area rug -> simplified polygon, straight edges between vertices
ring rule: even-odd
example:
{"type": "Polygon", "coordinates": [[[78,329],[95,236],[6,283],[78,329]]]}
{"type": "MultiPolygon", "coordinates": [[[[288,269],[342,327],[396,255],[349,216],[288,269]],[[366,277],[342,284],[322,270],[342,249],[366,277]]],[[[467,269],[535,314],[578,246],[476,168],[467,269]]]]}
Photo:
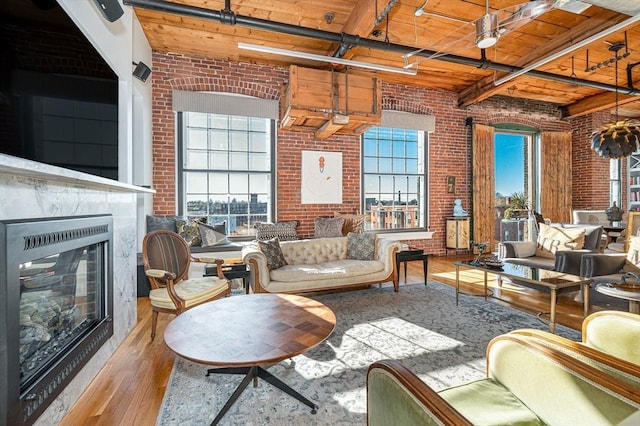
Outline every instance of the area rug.
{"type": "MultiPolygon", "coordinates": [[[[366,425],[366,374],[368,366],[375,361],[385,359],[398,359],[436,390],[485,376],[485,350],[491,338],[518,328],[534,328],[548,330],[548,326],[533,316],[480,297],[460,295],[460,304],[456,307],[454,289],[441,283],[429,282],[427,287],[422,284],[402,285],[399,293],[394,293],[391,285],[314,297],[333,309],[337,318],[336,329],[329,339],[302,355],[269,367],[269,371],[320,406],[316,414],[312,414],[307,406],[260,379],[257,387],[249,386],[226,414],[220,424],[227,425],[366,425]]],[[[157,419],[156,426],[210,424],[241,380],[241,376],[215,375],[205,377],[207,367],[177,357],[157,419]]],[[[558,325],[556,333],[575,340],[581,340],[579,332],[558,325]]]]}

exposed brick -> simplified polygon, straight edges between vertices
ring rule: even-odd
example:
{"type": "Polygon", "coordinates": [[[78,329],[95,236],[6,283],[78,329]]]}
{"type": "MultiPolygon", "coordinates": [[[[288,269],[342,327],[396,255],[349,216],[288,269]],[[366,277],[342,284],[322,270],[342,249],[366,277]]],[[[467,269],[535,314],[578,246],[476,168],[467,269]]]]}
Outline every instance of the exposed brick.
{"type": "MultiPolygon", "coordinates": [[[[481,103],[465,108],[459,108],[457,93],[411,86],[409,79],[406,84],[382,83],[383,108],[435,116],[436,130],[429,137],[429,183],[428,187],[429,229],[434,232],[434,239],[410,242],[436,254],[444,254],[445,217],[451,215],[454,198],[461,198],[464,207],[470,210],[471,200],[471,188],[470,128],[464,123],[467,117],[473,118],[474,123],[491,125],[501,123],[518,123],[543,131],[573,131],[573,180],[574,196],[573,205],[577,208],[608,208],[608,160],[601,159],[589,150],[589,133],[600,124],[610,120],[609,114],[602,114],[570,120],[562,119],[560,107],[552,104],[500,96],[493,97],[481,103]],[[456,176],[456,194],[446,193],[445,176],[456,176]]],[[[277,191],[276,198],[277,220],[282,221],[297,219],[300,223],[298,230],[302,236],[313,236],[313,218],[320,216],[332,216],[334,211],[352,212],[360,209],[360,136],[337,135],[325,140],[316,140],[312,132],[301,132],[278,128],[276,168],[277,191]],[[337,151],[343,152],[343,205],[300,205],[300,169],[302,150],[337,151]]],[[[175,178],[175,155],[176,145],[174,113],[171,109],[172,90],[203,90],[248,95],[266,99],[281,99],[282,89],[288,78],[288,68],[236,62],[228,62],[205,58],[155,52],[153,56],[153,174],[154,186],[157,191],[154,201],[154,211],[159,214],[174,214],[176,209],[175,178]]]]}

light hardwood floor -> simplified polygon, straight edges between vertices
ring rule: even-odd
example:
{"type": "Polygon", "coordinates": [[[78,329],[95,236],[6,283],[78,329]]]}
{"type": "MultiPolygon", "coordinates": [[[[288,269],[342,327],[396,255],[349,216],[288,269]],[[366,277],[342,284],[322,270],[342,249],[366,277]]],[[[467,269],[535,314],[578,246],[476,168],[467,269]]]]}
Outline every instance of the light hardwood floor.
{"type": "MultiPolygon", "coordinates": [[[[154,342],[150,341],[151,312],[148,298],[138,298],[138,322],[136,326],[64,419],[61,425],[66,426],[91,425],[134,425],[139,426],[154,425],[172,368],[175,356],[163,343],[162,334],[165,326],[174,316],[161,314],[158,323],[158,333],[154,342]]],[[[516,288],[505,286],[498,295],[504,303],[532,313],[549,312],[549,294],[529,289],[516,288]]],[[[560,296],[557,308],[557,323],[580,330],[582,319],[582,304],[568,296],[560,296]]],[[[455,286],[455,268],[452,262],[461,258],[450,257],[432,257],[429,261],[429,280],[434,280],[455,286]]],[[[482,273],[465,272],[461,276],[461,290],[469,293],[482,294],[482,273]]],[[[422,263],[410,261],[407,278],[409,283],[422,283],[422,263]]],[[[603,307],[593,306],[591,311],[604,309],[603,307]]],[[[404,280],[401,272],[401,292],[404,280]]],[[[491,286],[496,289],[496,283],[492,281],[491,286]]]]}

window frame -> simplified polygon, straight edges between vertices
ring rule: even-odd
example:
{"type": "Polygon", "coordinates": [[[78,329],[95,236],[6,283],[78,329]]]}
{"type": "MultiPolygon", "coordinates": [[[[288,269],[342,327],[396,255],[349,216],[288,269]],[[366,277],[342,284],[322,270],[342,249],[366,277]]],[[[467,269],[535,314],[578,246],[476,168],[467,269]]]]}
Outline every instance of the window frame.
{"type": "MultiPolygon", "coordinates": [[[[178,215],[186,215],[186,181],[185,174],[191,172],[197,172],[210,173],[214,172],[229,173],[236,173],[240,174],[245,172],[234,172],[231,168],[225,169],[190,169],[185,167],[186,131],[187,133],[186,120],[185,114],[192,113],[202,113],[195,111],[177,111],[176,123],[177,133],[177,150],[176,154],[177,168],[177,197],[176,199],[178,215]]],[[[266,222],[273,222],[276,215],[276,155],[277,137],[276,124],[275,120],[263,117],[247,116],[240,116],[232,114],[220,113],[208,113],[206,112],[201,114],[214,115],[233,116],[238,117],[263,119],[268,121],[267,133],[270,133],[270,142],[267,148],[270,152],[270,158],[268,164],[269,169],[267,171],[261,170],[255,172],[260,173],[269,174],[270,178],[270,183],[268,188],[267,203],[266,222]]],[[[250,241],[255,238],[255,231],[253,227],[250,228],[254,233],[233,236],[228,234],[229,230],[227,226],[227,236],[230,241],[250,241]]],[[[227,217],[231,216],[231,212],[227,212],[227,217]]]]}
{"type": "Polygon", "coordinates": [[[363,215],[368,216],[364,223],[370,226],[364,231],[383,234],[386,233],[401,233],[424,232],[429,230],[429,158],[428,154],[429,142],[429,134],[427,131],[409,128],[394,127],[388,126],[373,126],[360,136],[360,208],[363,215]],[[418,204],[418,226],[411,228],[404,227],[392,228],[373,228],[371,221],[371,211],[367,211],[365,179],[366,175],[380,175],[382,174],[392,176],[400,175],[405,176],[409,175],[417,177],[422,180],[421,192],[417,195],[422,198],[422,202],[418,204]],[[413,131],[417,132],[417,142],[419,147],[422,143],[422,153],[418,148],[418,153],[423,158],[418,157],[418,164],[422,159],[423,172],[414,174],[406,173],[395,173],[365,172],[365,134],[372,129],[383,128],[392,130],[413,131]]]}

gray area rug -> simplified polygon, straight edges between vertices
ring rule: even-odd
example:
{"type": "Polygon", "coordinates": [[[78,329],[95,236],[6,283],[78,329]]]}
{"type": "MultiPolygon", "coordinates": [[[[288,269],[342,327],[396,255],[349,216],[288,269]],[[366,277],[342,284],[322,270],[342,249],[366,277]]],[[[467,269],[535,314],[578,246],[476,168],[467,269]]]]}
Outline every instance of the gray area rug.
{"type": "MultiPolygon", "coordinates": [[[[307,406],[260,379],[256,388],[250,384],[219,424],[229,425],[366,425],[366,374],[368,366],[375,361],[383,359],[398,359],[436,390],[485,376],[485,350],[491,338],[518,328],[533,328],[548,330],[548,326],[533,316],[480,297],[460,295],[460,305],[456,306],[453,288],[431,281],[427,287],[422,284],[402,285],[399,293],[394,293],[391,285],[316,297],[336,313],[337,323],[334,333],[322,344],[295,358],[293,367],[289,360],[269,367],[269,371],[318,405],[318,412],[313,416],[307,406]]],[[[205,377],[207,366],[177,358],[157,420],[157,426],[176,425],[204,425],[210,423],[241,381],[242,376],[216,375],[205,377]]],[[[580,341],[579,332],[558,325],[556,333],[580,341]]]]}

